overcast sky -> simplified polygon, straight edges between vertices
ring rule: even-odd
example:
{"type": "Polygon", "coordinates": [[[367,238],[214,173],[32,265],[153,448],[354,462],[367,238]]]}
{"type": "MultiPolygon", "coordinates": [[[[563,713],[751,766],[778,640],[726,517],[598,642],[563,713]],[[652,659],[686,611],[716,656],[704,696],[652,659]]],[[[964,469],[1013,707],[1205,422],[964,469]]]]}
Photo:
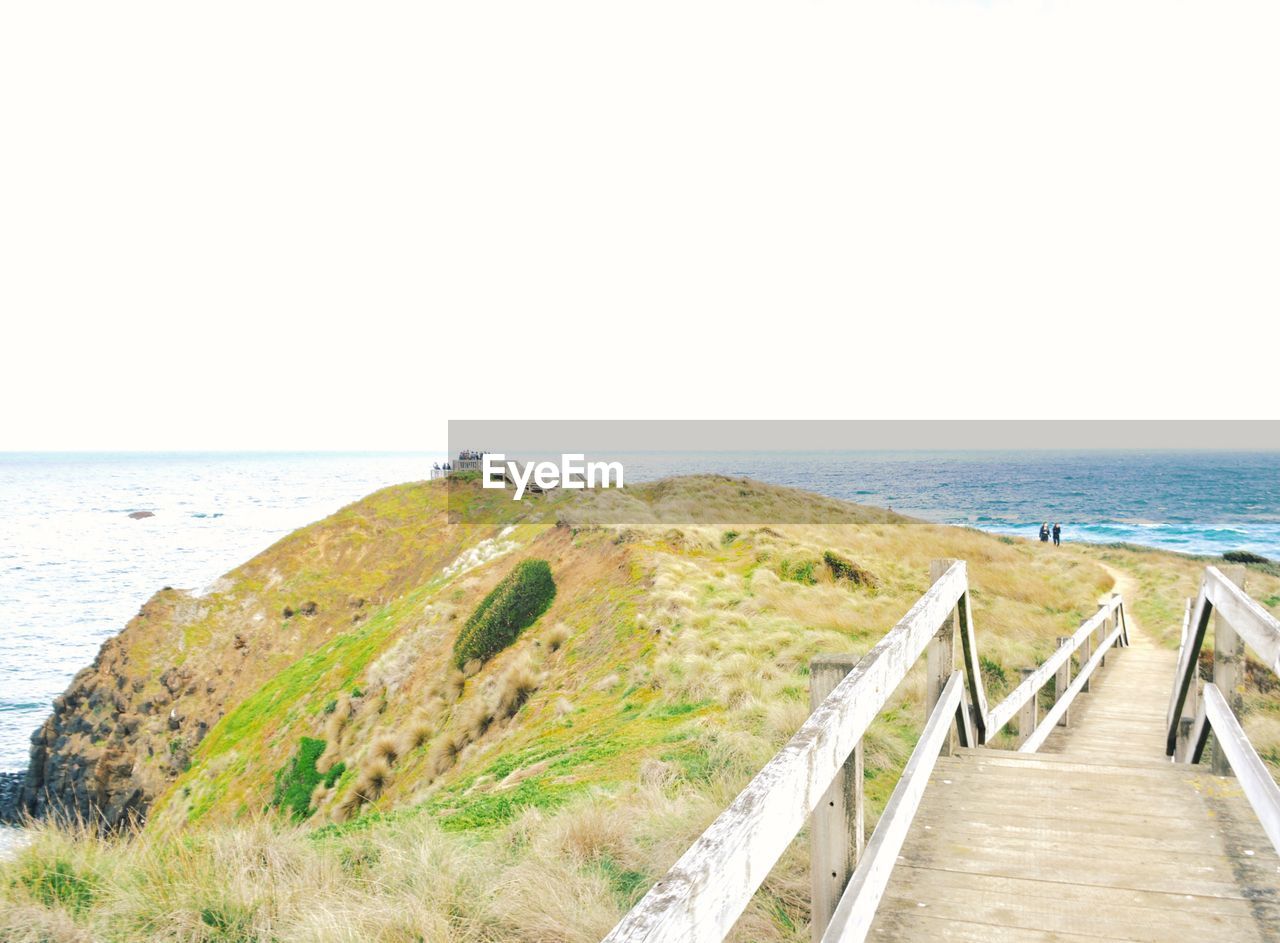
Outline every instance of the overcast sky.
{"type": "Polygon", "coordinates": [[[0,448],[442,448],[447,418],[1274,416],[1280,245],[1278,6],[1227,2],[878,2],[284,3],[4,3],[0,18],[0,448]]]}

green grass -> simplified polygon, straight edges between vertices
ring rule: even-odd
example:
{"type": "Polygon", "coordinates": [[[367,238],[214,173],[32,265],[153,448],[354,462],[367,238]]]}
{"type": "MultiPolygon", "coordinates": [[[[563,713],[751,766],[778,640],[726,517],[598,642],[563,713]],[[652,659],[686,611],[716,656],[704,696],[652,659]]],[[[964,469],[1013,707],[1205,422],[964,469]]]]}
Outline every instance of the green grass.
{"type": "Polygon", "coordinates": [[[284,810],[289,813],[294,821],[303,821],[312,814],[310,799],[312,792],[325,778],[316,770],[316,762],[325,751],[326,741],[303,736],[297,751],[289,762],[278,771],[275,778],[275,788],[268,807],[284,810]]]}
{"type": "Polygon", "coordinates": [[[247,758],[238,754],[242,747],[257,755],[270,740],[270,732],[288,727],[304,713],[321,713],[321,692],[350,687],[372,659],[380,652],[402,615],[420,595],[414,592],[394,608],[386,607],[354,631],[343,635],[293,663],[271,679],[215,725],[197,749],[192,770],[176,783],[179,788],[190,787],[191,804],[186,818],[195,823],[232,792],[247,767],[247,758]],[[230,762],[214,763],[225,756],[230,762]]]}
{"type": "Polygon", "coordinates": [[[36,859],[28,861],[18,876],[18,882],[23,885],[32,896],[48,907],[61,907],[75,914],[85,911],[93,904],[96,895],[93,879],[78,872],[70,862],[58,859],[48,862],[36,859]]]}

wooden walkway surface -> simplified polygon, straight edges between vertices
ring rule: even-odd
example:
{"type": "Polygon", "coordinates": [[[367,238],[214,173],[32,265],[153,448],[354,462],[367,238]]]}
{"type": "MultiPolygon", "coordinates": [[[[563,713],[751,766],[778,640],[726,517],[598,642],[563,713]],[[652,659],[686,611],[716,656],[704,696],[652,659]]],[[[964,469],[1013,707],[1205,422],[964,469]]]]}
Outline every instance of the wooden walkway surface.
{"type": "Polygon", "coordinates": [[[1176,667],[1176,654],[1156,647],[1131,620],[1129,648],[1114,650],[1071,710],[1070,727],[1057,730],[1036,755],[982,748],[939,759],[868,938],[872,941],[1086,942],[1115,940],[1166,943],[1280,941],[1280,861],[1234,778],[1213,776],[1207,766],[1172,765],[1165,757],[1165,712],[1176,667]]]}

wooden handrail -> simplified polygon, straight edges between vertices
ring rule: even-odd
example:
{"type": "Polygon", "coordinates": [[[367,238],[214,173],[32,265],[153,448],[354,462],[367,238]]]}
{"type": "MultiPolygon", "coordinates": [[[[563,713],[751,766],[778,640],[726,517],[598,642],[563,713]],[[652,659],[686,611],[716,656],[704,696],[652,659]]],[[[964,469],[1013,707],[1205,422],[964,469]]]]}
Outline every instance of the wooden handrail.
{"type": "MultiPolygon", "coordinates": [[[[1103,604],[1095,614],[1083,623],[1077,631],[1003,700],[989,712],[988,738],[1004,727],[1027,701],[1038,693],[1051,677],[1055,677],[1060,667],[1065,663],[1116,613],[1123,608],[1120,596],[1113,596],[1107,603],[1103,604]]],[[[1122,623],[1117,631],[1121,633],[1118,638],[1124,638],[1122,623]]]]}
{"type": "Polygon", "coordinates": [[[931,773],[953,723],[963,731],[968,717],[964,704],[964,683],[962,673],[956,670],[949,680],[887,803],[864,856],[846,887],[821,943],[862,943],[868,933],[913,819],[918,809],[931,773]]]}
{"type": "Polygon", "coordinates": [[[1233,772],[1274,848],[1280,853],[1280,788],[1247,737],[1228,695],[1237,692],[1242,679],[1243,645],[1253,650],[1276,674],[1280,674],[1280,623],[1246,593],[1243,587],[1244,569],[1236,569],[1234,579],[1211,566],[1207,566],[1195,604],[1184,621],[1178,665],[1169,711],[1168,751],[1176,762],[1200,763],[1211,731],[1215,734],[1214,773],[1233,772]],[[1184,727],[1182,715],[1185,707],[1197,701],[1199,657],[1210,615],[1216,612],[1219,621],[1215,636],[1214,681],[1204,684],[1194,720],[1184,727]]]}
{"type": "Polygon", "coordinates": [[[1066,691],[1058,692],[1058,698],[1039,725],[1031,732],[1019,747],[1019,752],[1035,752],[1044,742],[1056,726],[1061,716],[1066,712],[1075,696],[1085,689],[1091,675],[1103,661],[1108,650],[1123,637],[1123,627],[1118,625],[1103,641],[1095,652],[1081,669],[1066,691]]]}
{"type": "Polygon", "coordinates": [[[723,940],[759,886],[798,832],[880,710],[957,605],[968,586],[964,561],[956,561],[879,643],[868,652],[828,696],[793,737],[604,940],[611,943],[723,940]]]}
{"type": "Polygon", "coordinates": [[[1219,688],[1214,683],[1207,683],[1204,688],[1200,711],[1196,719],[1188,750],[1188,759],[1192,762],[1200,762],[1210,728],[1215,734],[1245,795],[1276,850],[1280,853],[1280,789],[1261,758],[1253,747],[1219,688]]]}
{"type": "Polygon", "coordinates": [[[1185,628],[1167,716],[1167,736],[1166,751],[1169,756],[1176,756],[1183,712],[1197,679],[1199,656],[1211,616],[1215,611],[1274,673],[1280,676],[1280,622],[1214,566],[1207,566],[1192,611],[1185,628]]]}
{"type": "Polygon", "coordinates": [[[977,746],[1000,729],[1075,652],[1115,618],[1115,627],[1067,690],[1073,698],[1113,644],[1128,642],[1121,599],[1115,595],[999,706],[988,712],[970,603],[966,564],[962,561],[934,561],[933,585],[861,660],[814,660],[824,671],[815,699],[835,683],[800,729],[609,934],[603,943],[707,943],[725,938],[760,885],[811,814],[827,828],[855,828],[851,847],[840,835],[814,844],[815,863],[822,854],[824,907],[836,906],[812,917],[814,937],[830,943],[863,940],[938,756],[950,752],[952,721],[962,746],[977,746]],[[929,651],[929,702],[933,705],[923,733],[861,859],[844,871],[848,849],[862,843],[857,808],[862,787],[859,762],[850,760],[872,722],[925,650],[929,651]],[[959,634],[963,650],[963,673],[955,668],[954,635],[959,634]],[[835,808],[846,798],[852,801],[848,809],[835,808]],[[846,782],[851,767],[858,782],[846,782]]]}

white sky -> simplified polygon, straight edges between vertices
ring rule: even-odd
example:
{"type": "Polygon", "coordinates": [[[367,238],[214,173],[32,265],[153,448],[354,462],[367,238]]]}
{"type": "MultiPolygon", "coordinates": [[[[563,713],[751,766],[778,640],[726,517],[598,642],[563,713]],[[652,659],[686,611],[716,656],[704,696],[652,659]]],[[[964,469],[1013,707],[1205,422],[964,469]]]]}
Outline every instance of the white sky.
{"type": "Polygon", "coordinates": [[[1274,416],[1280,247],[1279,6],[1228,2],[732,2],[189,3],[6,3],[0,19],[0,448],[442,448],[445,418],[1274,416]]]}

